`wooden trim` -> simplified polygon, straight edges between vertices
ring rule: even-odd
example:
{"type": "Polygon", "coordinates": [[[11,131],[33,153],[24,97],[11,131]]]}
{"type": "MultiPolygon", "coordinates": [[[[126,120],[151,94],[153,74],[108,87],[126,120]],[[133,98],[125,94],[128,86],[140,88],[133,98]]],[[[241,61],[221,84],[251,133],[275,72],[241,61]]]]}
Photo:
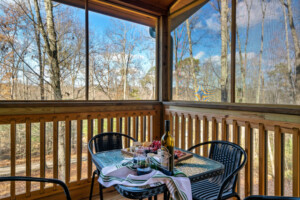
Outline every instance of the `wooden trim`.
{"type": "MultiPolygon", "coordinates": [[[[81,119],[77,119],[77,153],[76,151],[77,155],[77,183],[80,184],[81,178],[82,159],[82,121],[81,119]]],[[[99,123],[99,118],[98,121],[99,123]]]]}
{"type": "MultiPolygon", "coordinates": [[[[45,145],[46,147],[45,138],[45,123],[44,119],[41,119],[40,124],[40,176],[41,178],[45,178],[45,161],[46,163],[45,156],[45,145]]],[[[45,185],[46,184],[41,182],[40,185],[40,192],[43,193],[44,193],[45,185]]]]}
{"type": "Polygon", "coordinates": [[[300,133],[299,129],[294,128],[293,131],[293,196],[298,197],[300,197],[300,133]]]}
{"type": "Polygon", "coordinates": [[[112,118],[111,117],[107,117],[107,132],[109,132],[113,131],[111,128],[112,125],[111,120],[112,118]]]}
{"type": "MultiPolygon", "coordinates": [[[[31,124],[30,119],[27,118],[26,121],[26,176],[30,177],[31,175],[31,124]]],[[[30,197],[31,187],[31,182],[26,182],[26,197],[30,197]]]]}
{"type": "Polygon", "coordinates": [[[275,195],[277,196],[281,196],[282,194],[282,173],[281,175],[282,169],[281,161],[282,153],[282,135],[281,130],[279,126],[275,126],[275,147],[276,147],[275,150],[275,181],[274,179],[275,185],[274,184],[275,188],[274,187],[275,195]]]}
{"type": "Polygon", "coordinates": [[[266,136],[267,136],[264,125],[263,124],[259,124],[259,195],[266,195],[266,174],[267,176],[266,170],[266,166],[267,162],[265,154],[266,150],[266,136]]]}
{"type": "Polygon", "coordinates": [[[103,130],[102,129],[103,124],[102,123],[102,117],[101,119],[99,115],[97,118],[97,123],[98,121],[97,125],[97,129],[98,131],[97,135],[98,134],[102,133],[103,130]]]}
{"type": "MultiPolygon", "coordinates": [[[[128,117],[125,117],[125,127],[124,125],[125,133],[124,131],[125,135],[128,135],[128,117]]],[[[125,147],[126,149],[129,145],[128,144],[128,140],[129,139],[125,138],[125,147]]]]}
{"type": "Polygon", "coordinates": [[[152,139],[151,134],[151,117],[149,114],[147,117],[147,134],[148,132],[147,136],[147,140],[149,143],[152,139]]]}
{"type": "MultiPolygon", "coordinates": [[[[11,176],[15,176],[16,174],[16,169],[15,171],[16,165],[16,122],[13,120],[12,119],[10,126],[11,142],[10,146],[11,150],[11,176]]],[[[13,180],[10,184],[10,191],[11,199],[15,199],[15,183],[13,180]]]]}
{"type": "Polygon", "coordinates": [[[189,11],[191,9],[201,4],[206,3],[209,1],[207,0],[194,0],[194,1],[183,7],[175,11],[170,14],[170,18],[172,19],[184,13],[189,11]]]}
{"type": "Polygon", "coordinates": [[[218,110],[225,110],[246,111],[252,112],[267,113],[287,114],[292,115],[300,115],[300,106],[288,105],[281,105],[261,104],[249,104],[233,103],[235,104],[229,103],[218,103],[200,102],[196,102],[176,101],[171,101],[167,102],[165,101],[164,100],[163,105],[168,106],[188,107],[197,108],[204,108],[218,110]]]}

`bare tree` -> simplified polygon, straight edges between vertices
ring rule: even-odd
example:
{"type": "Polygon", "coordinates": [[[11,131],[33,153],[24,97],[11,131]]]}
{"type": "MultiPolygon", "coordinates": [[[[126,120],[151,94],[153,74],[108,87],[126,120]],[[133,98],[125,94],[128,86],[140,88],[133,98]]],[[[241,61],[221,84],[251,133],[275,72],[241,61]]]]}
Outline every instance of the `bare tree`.
{"type": "Polygon", "coordinates": [[[256,103],[260,103],[260,95],[262,84],[263,80],[264,82],[264,77],[262,71],[262,56],[263,52],[264,36],[264,23],[266,11],[267,6],[266,6],[267,4],[264,5],[264,0],[261,0],[261,6],[262,18],[261,35],[261,44],[259,56],[259,66],[258,79],[258,83],[256,97],[256,103]]]}

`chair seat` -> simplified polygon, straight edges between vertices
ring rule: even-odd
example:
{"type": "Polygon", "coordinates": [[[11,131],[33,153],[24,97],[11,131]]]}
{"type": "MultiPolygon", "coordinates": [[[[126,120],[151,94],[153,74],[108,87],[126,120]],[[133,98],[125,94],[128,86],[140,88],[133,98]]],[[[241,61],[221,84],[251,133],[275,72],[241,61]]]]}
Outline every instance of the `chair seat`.
{"type": "MultiPolygon", "coordinates": [[[[209,180],[205,180],[193,183],[192,184],[192,195],[193,199],[198,200],[208,200],[216,199],[220,189],[220,185],[216,183],[212,182],[209,178],[209,180]]],[[[235,196],[231,189],[226,189],[228,190],[224,190],[222,197],[222,198],[226,198],[230,197],[235,196]]]]}

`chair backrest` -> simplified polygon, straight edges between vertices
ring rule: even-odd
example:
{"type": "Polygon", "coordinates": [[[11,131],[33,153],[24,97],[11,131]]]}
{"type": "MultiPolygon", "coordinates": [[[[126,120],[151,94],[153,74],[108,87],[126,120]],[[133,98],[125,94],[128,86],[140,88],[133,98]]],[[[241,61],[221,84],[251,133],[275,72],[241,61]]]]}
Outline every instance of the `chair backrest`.
{"type": "Polygon", "coordinates": [[[56,179],[44,178],[33,177],[17,176],[9,176],[7,177],[0,177],[0,182],[11,181],[25,181],[38,182],[42,182],[58,184],[63,188],[67,200],[71,200],[70,194],[68,188],[65,183],[60,180],[56,179]]]}
{"type": "Polygon", "coordinates": [[[237,173],[245,164],[247,159],[247,155],[243,148],[236,144],[230,142],[224,141],[209,141],[194,146],[190,148],[189,147],[189,151],[197,147],[205,145],[210,145],[209,158],[219,162],[223,164],[225,169],[223,174],[219,176],[212,178],[211,177],[211,181],[220,185],[221,186],[222,184],[223,189],[226,190],[230,189],[234,190],[236,183],[237,177],[237,173]],[[233,176],[231,177],[229,179],[229,176],[233,176]],[[243,157],[243,162],[242,160],[243,157]]]}
{"type": "MultiPolygon", "coordinates": [[[[221,185],[228,176],[232,173],[240,166],[241,162],[242,156],[246,154],[244,150],[239,146],[229,142],[219,141],[215,141],[211,143],[209,158],[219,162],[223,164],[225,168],[224,173],[221,175],[213,178],[215,183],[219,183],[221,185]]],[[[227,184],[225,188],[227,189],[230,188],[234,188],[236,183],[237,175],[235,175],[227,184]]]]}
{"type": "Polygon", "coordinates": [[[127,135],[119,133],[113,132],[108,132],[106,133],[102,133],[95,136],[89,141],[89,150],[92,155],[93,153],[93,146],[94,144],[96,154],[98,152],[100,152],[110,150],[118,149],[122,149],[122,138],[125,137],[129,139],[130,140],[136,141],[135,139],[127,135]]]}

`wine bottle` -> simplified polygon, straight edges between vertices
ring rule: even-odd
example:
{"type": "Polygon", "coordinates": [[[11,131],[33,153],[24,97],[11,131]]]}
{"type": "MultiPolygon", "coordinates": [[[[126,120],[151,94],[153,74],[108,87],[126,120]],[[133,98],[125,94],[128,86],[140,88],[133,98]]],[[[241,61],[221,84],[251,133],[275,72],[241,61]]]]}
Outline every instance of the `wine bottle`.
{"type": "Polygon", "coordinates": [[[165,132],[161,139],[161,163],[162,167],[169,171],[171,175],[173,173],[174,163],[174,141],[173,137],[170,132],[170,122],[169,120],[165,120],[165,132]]]}

